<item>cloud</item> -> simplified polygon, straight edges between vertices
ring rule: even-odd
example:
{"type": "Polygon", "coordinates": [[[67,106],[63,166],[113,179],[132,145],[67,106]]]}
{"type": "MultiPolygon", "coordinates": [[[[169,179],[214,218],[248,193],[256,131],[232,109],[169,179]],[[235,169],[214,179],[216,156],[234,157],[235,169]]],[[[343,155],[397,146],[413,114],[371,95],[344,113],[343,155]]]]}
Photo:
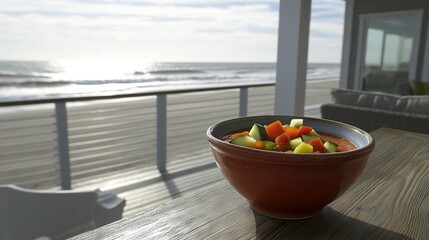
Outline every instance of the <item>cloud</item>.
{"type": "Polygon", "coordinates": [[[309,53],[309,62],[340,62],[341,58],[342,48],[343,24],[345,3],[343,1],[331,0],[313,0],[310,26],[309,53]]]}
{"type": "MultiPolygon", "coordinates": [[[[0,51],[4,58],[56,59],[63,58],[144,58],[149,61],[275,61],[277,48],[278,12],[279,1],[237,0],[209,0],[205,1],[189,0],[120,0],[116,1],[106,0],[47,0],[41,1],[19,0],[0,0],[0,51]]],[[[338,0],[315,0],[313,4],[310,44],[322,42],[311,39],[341,39],[341,20],[338,24],[338,0]]]]}

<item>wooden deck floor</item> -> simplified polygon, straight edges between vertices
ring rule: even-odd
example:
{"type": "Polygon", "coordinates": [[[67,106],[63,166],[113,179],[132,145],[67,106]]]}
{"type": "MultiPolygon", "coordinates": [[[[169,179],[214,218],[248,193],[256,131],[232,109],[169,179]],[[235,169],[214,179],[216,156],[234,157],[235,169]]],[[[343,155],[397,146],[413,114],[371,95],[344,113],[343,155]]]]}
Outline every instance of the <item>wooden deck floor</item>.
{"type": "Polygon", "coordinates": [[[184,195],[200,188],[217,182],[223,180],[223,177],[217,168],[208,146],[206,153],[196,153],[188,158],[179,159],[174,164],[170,164],[167,172],[162,174],[155,169],[147,169],[143,171],[129,173],[125,181],[110,187],[101,189],[113,192],[127,201],[124,212],[124,217],[130,216],[143,210],[156,206],[173,199],[184,195]]]}

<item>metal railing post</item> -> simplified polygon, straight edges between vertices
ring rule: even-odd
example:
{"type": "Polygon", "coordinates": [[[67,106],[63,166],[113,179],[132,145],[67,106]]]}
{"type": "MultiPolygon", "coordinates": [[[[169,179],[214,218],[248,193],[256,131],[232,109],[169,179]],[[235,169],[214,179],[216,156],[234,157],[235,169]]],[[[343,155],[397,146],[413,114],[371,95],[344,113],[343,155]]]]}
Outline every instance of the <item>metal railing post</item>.
{"type": "Polygon", "coordinates": [[[58,150],[60,173],[61,189],[66,190],[71,189],[70,163],[69,154],[68,131],[67,117],[66,102],[62,101],[60,102],[55,102],[55,108],[57,132],[57,138],[58,150]]]}
{"type": "Polygon", "coordinates": [[[242,117],[247,116],[248,104],[248,88],[246,87],[241,87],[240,89],[240,93],[239,110],[239,116],[242,117]]]}
{"type": "Polygon", "coordinates": [[[167,108],[167,101],[166,94],[161,94],[157,95],[157,167],[160,173],[166,172],[166,156],[167,136],[167,116],[166,112],[167,108]]]}

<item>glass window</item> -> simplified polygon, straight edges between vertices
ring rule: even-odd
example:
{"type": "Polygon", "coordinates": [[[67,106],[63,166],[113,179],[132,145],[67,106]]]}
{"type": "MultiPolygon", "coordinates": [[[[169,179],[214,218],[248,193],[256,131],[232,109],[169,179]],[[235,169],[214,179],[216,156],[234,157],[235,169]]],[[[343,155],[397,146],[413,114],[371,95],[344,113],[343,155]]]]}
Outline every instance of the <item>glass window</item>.
{"type": "Polygon", "coordinates": [[[405,88],[408,88],[408,81],[415,77],[415,72],[411,74],[416,68],[416,52],[413,52],[413,48],[417,44],[420,32],[420,18],[414,14],[405,15],[403,14],[385,14],[382,16],[371,16],[365,18],[365,35],[364,66],[357,69],[362,69],[363,89],[367,90],[400,93],[406,93],[405,88]]]}

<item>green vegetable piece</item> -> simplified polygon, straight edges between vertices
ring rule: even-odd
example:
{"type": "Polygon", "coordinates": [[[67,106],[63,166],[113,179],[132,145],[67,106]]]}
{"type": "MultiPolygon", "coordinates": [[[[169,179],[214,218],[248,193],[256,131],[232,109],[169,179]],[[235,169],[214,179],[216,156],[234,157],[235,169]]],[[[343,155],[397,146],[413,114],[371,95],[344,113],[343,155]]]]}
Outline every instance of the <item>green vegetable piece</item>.
{"type": "Polygon", "coordinates": [[[318,137],[316,136],[307,135],[303,135],[301,136],[302,140],[302,141],[307,142],[308,142],[318,137]]]}
{"type": "Polygon", "coordinates": [[[329,153],[336,152],[338,145],[332,142],[328,141],[327,140],[324,144],[325,147],[329,153]]]}
{"type": "Polygon", "coordinates": [[[246,135],[244,135],[237,137],[230,141],[230,143],[237,145],[248,147],[254,148],[256,140],[255,139],[251,137],[246,135]]]}
{"type": "Polygon", "coordinates": [[[295,150],[296,147],[302,143],[304,142],[302,141],[301,137],[297,137],[297,138],[290,140],[289,144],[291,149],[294,150],[295,150]]]}
{"type": "Polygon", "coordinates": [[[276,143],[269,141],[264,141],[265,145],[265,149],[268,150],[272,150],[276,147],[276,143]]]}
{"type": "Polygon", "coordinates": [[[312,130],[309,134],[309,136],[311,136],[320,137],[320,136],[313,128],[312,130]]]}
{"type": "Polygon", "coordinates": [[[294,153],[313,153],[313,146],[304,142],[301,143],[297,146],[293,152],[294,153]]]}
{"type": "Polygon", "coordinates": [[[296,128],[298,128],[303,125],[303,119],[292,119],[290,123],[290,126],[296,128]]]}
{"type": "Polygon", "coordinates": [[[258,141],[264,141],[268,140],[268,137],[266,132],[265,127],[259,124],[254,124],[249,133],[249,136],[253,138],[258,141]]]}

